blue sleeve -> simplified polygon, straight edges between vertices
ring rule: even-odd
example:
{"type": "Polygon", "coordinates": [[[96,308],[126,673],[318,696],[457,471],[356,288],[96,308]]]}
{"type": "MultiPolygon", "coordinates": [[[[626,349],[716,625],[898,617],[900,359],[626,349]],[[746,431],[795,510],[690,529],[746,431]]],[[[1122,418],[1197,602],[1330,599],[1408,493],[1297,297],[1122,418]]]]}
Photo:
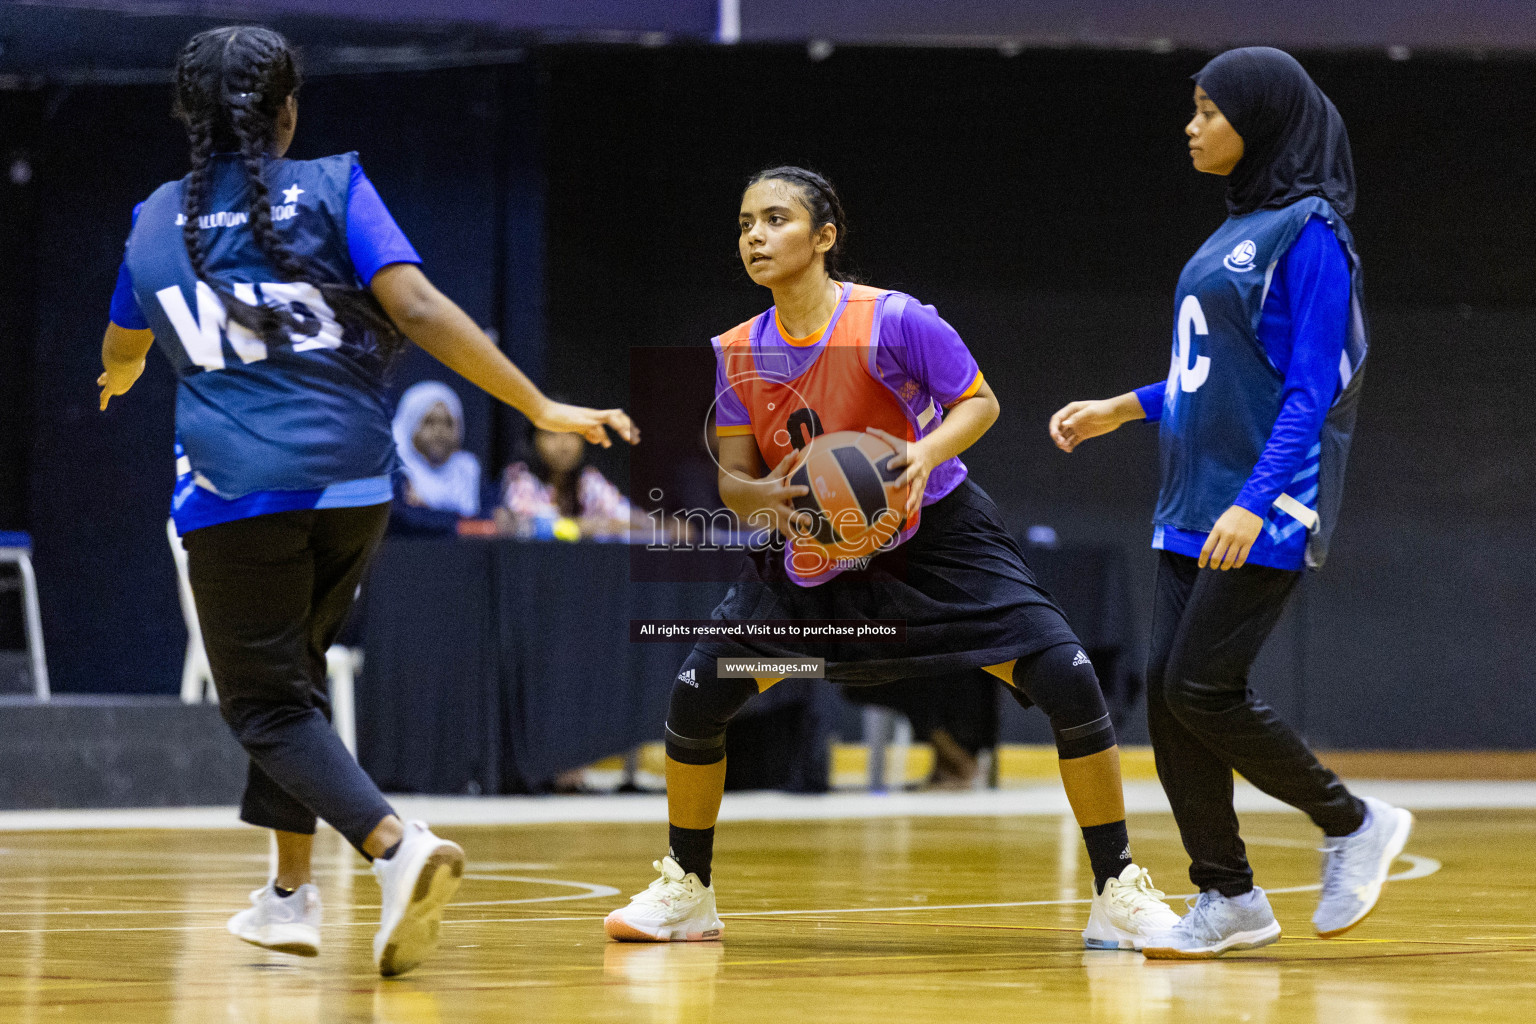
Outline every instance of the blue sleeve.
{"type": "Polygon", "coordinates": [[[1336,236],[1323,219],[1311,218],[1276,269],[1276,276],[1284,275],[1283,285],[1290,316],[1290,359],[1286,368],[1282,405],[1263,454],[1235,503],[1264,518],[1275,499],[1293,479],[1318,439],[1339,387],[1339,370],[1348,324],[1351,288],[1349,267],[1336,236]]]}
{"type": "MultiPolygon", "coordinates": [[[[132,281],[125,259],[120,267],[111,301],[109,317],[112,323],[122,328],[132,330],[141,330],[148,329],[149,325],[140,308],[133,290],[132,281]]],[[[131,223],[135,224],[143,205],[142,201],[133,208],[131,223]]]]}
{"type": "Polygon", "coordinates": [[[1162,416],[1166,389],[1166,382],[1159,382],[1135,389],[1134,393],[1144,412],[1146,422],[1159,422],[1162,416]]]}
{"type": "Polygon", "coordinates": [[[422,263],[419,255],[398,226],[358,163],[354,162],[351,169],[347,217],[347,239],[350,257],[359,278],[366,287],[381,268],[393,263],[422,263]]]}

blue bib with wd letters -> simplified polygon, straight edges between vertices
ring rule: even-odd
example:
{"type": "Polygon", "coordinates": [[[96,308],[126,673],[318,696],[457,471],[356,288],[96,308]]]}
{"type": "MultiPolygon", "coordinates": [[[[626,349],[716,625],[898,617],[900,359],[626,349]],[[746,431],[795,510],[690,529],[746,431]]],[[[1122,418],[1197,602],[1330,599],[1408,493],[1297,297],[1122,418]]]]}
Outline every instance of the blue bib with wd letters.
{"type": "MultiPolygon", "coordinates": [[[[229,319],[214,290],[195,276],[182,236],[184,179],[160,186],[144,204],[128,242],[126,260],[138,304],[177,375],[176,431],[192,471],[223,498],[232,499],[258,491],[321,489],[337,483],[387,475],[396,463],[380,359],[356,332],[342,329],[314,284],[283,281],[256,243],[246,222],[249,200],[245,171],[239,156],[221,153],[212,160],[210,199],[199,221],[206,273],[249,304],[283,305],[296,316],[296,326],[283,345],[271,346],[229,319]]],[[[347,243],[347,210],[353,153],[308,161],[268,160],[262,174],[271,193],[273,226],[290,249],[331,272],[333,281],[356,283],[347,243]]]]}

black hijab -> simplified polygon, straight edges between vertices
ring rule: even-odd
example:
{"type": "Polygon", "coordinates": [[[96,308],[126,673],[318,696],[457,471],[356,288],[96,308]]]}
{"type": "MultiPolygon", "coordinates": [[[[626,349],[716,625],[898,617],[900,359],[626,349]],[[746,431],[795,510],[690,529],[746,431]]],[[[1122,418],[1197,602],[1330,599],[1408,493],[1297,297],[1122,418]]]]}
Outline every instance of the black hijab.
{"type": "Polygon", "coordinates": [[[1325,198],[1341,216],[1347,219],[1354,210],[1355,186],[1352,158],[1346,127],[1334,105],[1292,56],[1273,47],[1248,47],[1222,52],[1192,77],[1244,140],[1244,155],[1227,179],[1227,206],[1234,217],[1263,208],[1281,208],[1309,195],[1325,198]]]}

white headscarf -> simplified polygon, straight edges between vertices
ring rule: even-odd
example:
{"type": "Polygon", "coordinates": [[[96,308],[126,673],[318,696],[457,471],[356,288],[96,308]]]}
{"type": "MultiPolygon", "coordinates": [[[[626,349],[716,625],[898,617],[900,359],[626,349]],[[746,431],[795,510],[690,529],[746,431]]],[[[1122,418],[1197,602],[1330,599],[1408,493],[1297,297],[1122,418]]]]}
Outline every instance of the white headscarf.
{"type": "Polygon", "coordinates": [[[423,381],[408,388],[401,397],[392,424],[392,433],[407,477],[416,495],[430,508],[457,512],[466,518],[480,515],[481,475],[479,462],[473,454],[462,450],[456,451],[440,466],[434,467],[416,447],[414,437],[423,419],[439,403],[445,405],[455,421],[458,439],[462,443],[463,427],[463,408],[458,395],[445,384],[435,381],[423,381]]]}

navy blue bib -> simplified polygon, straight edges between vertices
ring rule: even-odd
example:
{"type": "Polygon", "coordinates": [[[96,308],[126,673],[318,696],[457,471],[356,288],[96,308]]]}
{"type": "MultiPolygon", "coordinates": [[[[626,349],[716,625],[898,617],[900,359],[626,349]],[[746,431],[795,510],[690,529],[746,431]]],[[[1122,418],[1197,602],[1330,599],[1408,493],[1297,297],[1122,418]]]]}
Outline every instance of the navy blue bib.
{"type": "Polygon", "coordinates": [[[1361,293],[1360,262],[1347,226],[1323,198],[1308,197],[1281,209],[1265,209],[1227,220],[1186,264],[1178,282],[1173,350],[1160,429],[1161,488],[1154,523],[1207,533],[1238,496],[1262,454],[1281,408],[1285,376],[1269,361],[1257,334],[1272,273],[1312,215],[1326,219],[1347,253],[1351,274],[1350,319],[1340,371],[1341,390],[1327,417],[1318,442],[1319,470],[1289,484],[1275,505],[1299,527],[1308,529],[1307,563],[1314,568],[1323,565],[1342,498],[1343,477],[1355,421],[1368,343],[1361,293]]]}
{"type": "MultiPolygon", "coordinates": [[[[380,362],[359,336],[342,328],[313,284],[283,281],[257,245],[246,221],[249,201],[245,171],[239,156],[215,156],[210,200],[199,223],[207,272],[249,303],[283,304],[299,322],[285,344],[271,347],[228,318],[213,289],[196,278],[184,246],[181,221],[185,179],[160,186],[144,204],[128,242],[126,259],[138,303],[178,378],[176,428],[192,468],[227,499],[265,490],[309,490],[392,472],[395,457],[380,362]]],[[[262,175],[271,193],[274,228],[291,249],[330,271],[334,281],[356,282],[347,246],[347,210],[353,153],[308,161],[268,160],[262,175]]]]}

